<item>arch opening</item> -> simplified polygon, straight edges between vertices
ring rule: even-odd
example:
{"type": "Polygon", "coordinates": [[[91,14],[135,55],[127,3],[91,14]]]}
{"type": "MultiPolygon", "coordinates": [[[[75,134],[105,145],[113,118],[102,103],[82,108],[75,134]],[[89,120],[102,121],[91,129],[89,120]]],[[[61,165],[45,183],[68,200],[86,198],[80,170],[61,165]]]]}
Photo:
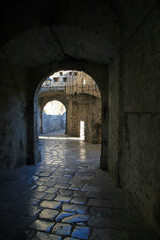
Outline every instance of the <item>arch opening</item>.
{"type": "Polygon", "coordinates": [[[40,133],[53,133],[58,131],[62,133],[65,133],[66,119],[66,109],[64,105],[59,101],[55,100],[51,101],[49,101],[44,107],[42,110],[42,114],[41,125],[42,132],[40,133]]]}
{"type": "MultiPolygon", "coordinates": [[[[82,71],[72,70],[61,70],[49,75],[38,87],[35,96],[34,116],[35,140],[35,146],[38,145],[38,134],[46,134],[50,132],[55,133],[56,128],[52,120],[60,118],[62,119],[61,115],[56,116],[56,114],[52,115],[51,120],[48,120],[50,114],[47,115],[46,110],[47,104],[49,104],[51,110],[51,105],[57,101],[61,103],[63,107],[66,111],[61,122],[61,125],[63,125],[63,132],[68,136],[91,143],[97,144],[101,144],[101,102],[101,94],[98,86],[91,76],[82,71]]],[[[57,131],[60,130],[60,124],[57,128],[57,131]]],[[[36,152],[38,147],[35,147],[36,152]]],[[[58,120],[54,120],[58,122],[58,120]]]]}

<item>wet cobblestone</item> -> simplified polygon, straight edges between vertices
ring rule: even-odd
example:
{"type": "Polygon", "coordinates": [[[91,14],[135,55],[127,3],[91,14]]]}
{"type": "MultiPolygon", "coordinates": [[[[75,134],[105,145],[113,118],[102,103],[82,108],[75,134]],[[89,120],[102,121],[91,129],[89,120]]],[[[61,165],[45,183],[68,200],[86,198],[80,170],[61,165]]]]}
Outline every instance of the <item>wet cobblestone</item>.
{"type": "Polygon", "coordinates": [[[86,239],[87,240],[89,236],[90,232],[90,228],[88,227],[82,226],[79,226],[75,227],[75,228],[71,236],[74,237],[82,239],[86,239]]]}
{"type": "Polygon", "coordinates": [[[45,200],[41,202],[40,205],[41,207],[46,208],[56,209],[62,204],[60,202],[54,201],[49,201],[45,200]]]}
{"type": "Polygon", "coordinates": [[[50,222],[44,221],[37,219],[39,220],[35,220],[30,226],[31,229],[38,230],[40,231],[41,229],[41,231],[50,232],[51,229],[54,225],[53,221],[52,223],[50,222]]]}
{"type": "Polygon", "coordinates": [[[39,218],[45,219],[49,219],[52,220],[57,216],[59,212],[55,210],[47,209],[46,209],[42,210],[43,211],[39,214],[39,218]]]}
{"type": "Polygon", "coordinates": [[[48,135],[49,139],[43,139],[42,135],[39,141],[42,161],[34,166],[25,166],[0,175],[0,179],[1,183],[0,188],[1,197],[0,204],[0,239],[7,240],[23,239],[34,240],[84,240],[88,239],[93,240],[159,240],[143,220],[126,195],[112,183],[111,179],[107,174],[99,168],[100,150],[100,145],[86,143],[75,138],[71,139],[62,135],[55,135],[57,136],[48,135]]]}
{"type": "Polygon", "coordinates": [[[71,233],[71,225],[67,224],[59,223],[57,223],[53,229],[52,233],[53,232],[55,234],[63,236],[67,236],[68,234],[68,237],[71,233]]]}

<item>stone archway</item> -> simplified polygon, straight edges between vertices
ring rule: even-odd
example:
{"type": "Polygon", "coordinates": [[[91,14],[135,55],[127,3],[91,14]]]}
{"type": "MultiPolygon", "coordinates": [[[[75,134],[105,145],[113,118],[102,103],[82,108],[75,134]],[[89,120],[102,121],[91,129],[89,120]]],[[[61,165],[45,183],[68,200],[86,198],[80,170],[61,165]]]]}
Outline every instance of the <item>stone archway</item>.
{"type": "MultiPolygon", "coordinates": [[[[101,100],[96,97],[98,87],[96,82],[95,85],[95,93],[96,95],[91,96],[86,92],[83,91],[83,93],[79,92],[79,89],[75,88],[74,91],[70,97],[66,96],[64,93],[60,92],[47,92],[49,93],[44,92],[40,93],[38,98],[38,92],[42,82],[41,80],[39,87],[38,87],[35,95],[35,99],[34,103],[36,104],[39,109],[39,113],[41,111],[45,104],[49,101],[54,100],[58,100],[62,102],[66,107],[67,111],[67,120],[66,133],[70,135],[71,136],[80,137],[80,121],[85,119],[86,123],[86,141],[92,142],[95,143],[101,143],[101,131],[95,130],[98,129],[93,126],[94,124],[96,127],[96,121],[103,116],[103,114],[97,118],[96,114],[97,116],[96,107],[99,106],[97,110],[99,111],[101,108],[101,100]],[[79,115],[78,114],[77,117],[76,123],[78,120],[79,124],[74,124],[74,121],[72,121],[72,125],[70,125],[71,121],[70,122],[72,111],[77,111],[78,109],[79,115]],[[81,111],[86,113],[87,118],[82,118],[82,117],[81,111]],[[92,111],[92,104],[95,108],[95,111],[92,111]],[[82,107],[79,106],[82,104],[82,107]],[[73,107],[68,107],[71,106],[73,107]],[[88,109],[89,111],[86,110],[88,109]]],[[[38,135],[36,132],[34,142],[36,147],[38,135]]],[[[100,126],[104,124],[104,119],[102,119],[102,123],[99,123],[100,126]]],[[[102,141],[102,149],[104,149],[103,144],[104,146],[105,141],[102,141]]],[[[35,117],[37,118],[37,111],[35,111],[35,117]]],[[[101,166],[102,164],[102,158],[103,154],[102,152],[101,159],[101,166]]],[[[36,119],[34,120],[35,124],[35,125],[37,129],[36,123],[36,119]]],[[[101,73],[98,77],[102,77],[101,73]]],[[[66,69],[64,67],[59,70],[64,69],[66,69]]],[[[36,149],[35,147],[35,153],[37,150],[36,149]]],[[[103,135],[103,139],[104,137],[106,135],[103,135]]],[[[102,96],[102,93],[99,94],[102,96]]],[[[74,116],[76,116],[75,114],[74,112],[74,116]]]]}
{"type": "Polygon", "coordinates": [[[66,129],[66,109],[64,105],[59,101],[55,100],[52,100],[47,103],[42,110],[41,125],[40,124],[42,134],[47,133],[53,133],[57,131],[61,131],[65,133],[66,129]]]}

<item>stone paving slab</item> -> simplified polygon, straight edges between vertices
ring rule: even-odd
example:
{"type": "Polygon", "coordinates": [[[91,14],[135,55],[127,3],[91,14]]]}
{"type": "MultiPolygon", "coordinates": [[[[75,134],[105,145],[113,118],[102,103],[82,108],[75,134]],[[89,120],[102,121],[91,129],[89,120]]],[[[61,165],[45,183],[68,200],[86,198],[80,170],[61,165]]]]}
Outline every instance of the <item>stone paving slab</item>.
{"type": "Polygon", "coordinates": [[[53,200],[63,202],[70,202],[72,198],[72,197],[67,196],[63,195],[57,195],[57,197],[53,200]]]}
{"type": "Polygon", "coordinates": [[[58,188],[66,189],[70,187],[70,184],[66,183],[59,183],[55,184],[55,187],[58,188]]]}
{"type": "Polygon", "coordinates": [[[56,224],[53,229],[52,232],[54,234],[56,234],[62,236],[67,236],[68,234],[68,237],[71,233],[71,227],[72,229],[71,225],[62,223],[56,223],[56,224]]]}
{"type": "Polygon", "coordinates": [[[77,197],[85,197],[86,196],[86,192],[82,191],[77,191],[79,190],[75,191],[74,192],[74,196],[77,197]]]}
{"type": "Polygon", "coordinates": [[[50,209],[45,209],[41,211],[38,217],[44,219],[48,219],[53,220],[59,213],[59,211],[50,209]]]}
{"type": "Polygon", "coordinates": [[[46,190],[48,188],[46,186],[42,186],[42,185],[38,187],[37,186],[36,190],[42,192],[46,190]]]}
{"type": "Polygon", "coordinates": [[[57,193],[51,194],[53,193],[47,193],[43,198],[43,200],[53,200],[57,195],[57,193]]]}
{"type": "Polygon", "coordinates": [[[79,226],[75,227],[71,235],[73,237],[74,237],[87,240],[89,236],[90,232],[90,228],[86,226],[79,226]]]}
{"type": "Polygon", "coordinates": [[[77,214],[63,218],[62,222],[71,223],[85,222],[89,220],[90,216],[89,215],[81,214],[77,214]]]}
{"type": "Polygon", "coordinates": [[[69,204],[65,203],[67,204],[63,204],[62,207],[63,210],[66,211],[80,213],[86,213],[88,209],[88,206],[86,206],[82,205],[84,206],[81,205],[69,204]]]}
{"type": "Polygon", "coordinates": [[[53,193],[51,194],[56,193],[60,190],[57,188],[53,187],[49,187],[44,191],[47,193],[53,193]]]}
{"type": "Polygon", "coordinates": [[[61,202],[53,201],[49,201],[45,200],[40,203],[40,207],[46,208],[57,209],[61,204],[61,202]]]}
{"type": "Polygon", "coordinates": [[[66,212],[62,211],[56,218],[56,221],[59,221],[65,218],[66,217],[74,215],[76,213],[70,212],[66,212]]]}
{"type": "Polygon", "coordinates": [[[41,232],[38,232],[34,235],[35,236],[30,239],[33,240],[60,240],[63,238],[61,236],[53,235],[54,234],[49,234],[41,232]]]}
{"type": "Polygon", "coordinates": [[[52,222],[43,221],[38,219],[34,221],[29,227],[32,229],[40,231],[50,232],[50,231],[55,224],[52,222]]]}
{"type": "Polygon", "coordinates": [[[80,204],[85,204],[87,200],[85,197],[73,197],[71,201],[71,203],[80,204]]]}
{"type": "Polygon", "coordinates": [[[64,196],[73,196],[73,191],[72,190],[64,189],[60,189],[59,193],[64,196]]]}

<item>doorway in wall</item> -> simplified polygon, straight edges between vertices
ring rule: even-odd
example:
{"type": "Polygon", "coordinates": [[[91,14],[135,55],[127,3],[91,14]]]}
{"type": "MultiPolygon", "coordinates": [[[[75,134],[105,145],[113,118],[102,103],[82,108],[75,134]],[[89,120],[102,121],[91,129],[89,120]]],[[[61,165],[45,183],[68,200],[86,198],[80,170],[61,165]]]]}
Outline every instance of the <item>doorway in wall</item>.
{"type": "Polygon", "coordinates": [[[34,134],[35,153],[39,151],[39,143],[38,139],[43,137],[46,139],[48,133],[53,133],[49,135],[49,139],[56,139],[58,135],[52,136],[56,131],[63,131],[59,139],[63,140],[67,137],[73,140],[78,140],[85,141],[89,143],[100,144],[101,142],[101,94],[97,85],[93,78],[84,72],[83,71],[69,70],[61,70],[50,75],[42,81],[37,89],[35,96],[34,105],[34,134]],[[61,110],[56,109],[58,105],[61,110]],[[97,131],[97,126],[99,127],[97,131]]]}
{"type": "Polygon", "coordinates": [[[44,107],[42,111],[42,132],[43,134],[48,133],[53,133],[58,132],[65,133],[66,119],[66,109],[64,105],[59,101],[55,100],[51,101],[49,101],[44,107]]]}
{"type": "Polygon", "coordinates": [[[80,121],[80,138],[81,140],[85,140],[85,122],[84,121],[80,121]]]}

